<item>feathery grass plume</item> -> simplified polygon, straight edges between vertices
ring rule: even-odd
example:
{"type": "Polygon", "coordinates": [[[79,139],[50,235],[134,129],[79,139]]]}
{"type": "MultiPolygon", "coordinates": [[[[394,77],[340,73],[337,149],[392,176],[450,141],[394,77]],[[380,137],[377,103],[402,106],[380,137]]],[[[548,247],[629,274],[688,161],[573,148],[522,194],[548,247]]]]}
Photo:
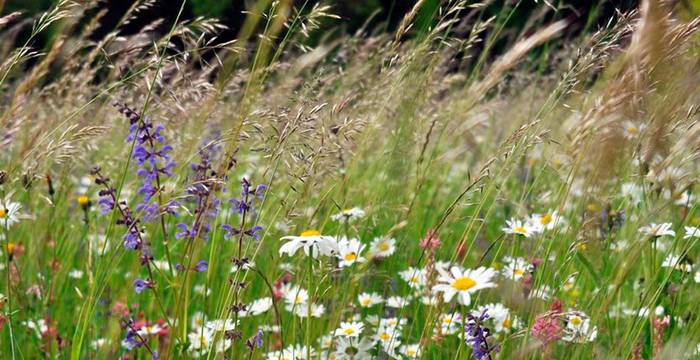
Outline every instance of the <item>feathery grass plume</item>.
{"type": "Polygon", "coordinates": [[[678,56],[688,51],[688,39],[698,27],[697,20],[684,24],[676,23],[660,1],[649,0],[643,2],[638,21],[629,46],[614,73],[608,74],[611,78],[604,91],[593,100],[582,118],[574,138],[575,154],[585,156],[588,167],[596,178],[611,174],[620,163],[632,158],[631,153],[640,158],[647,167],[652,166],[656,157],[665,158],[668,154],[669,133],[674,125],[685,113],[689,97],[694,87],[693,82],[685,82],[682,78],[691,78],[697,75],[692,65],[678,56]],[[645,126],[642,143],[632,143],[625,138],[625,121],[631,121],[638,128],[645,126]],[[660,79],[677,79],[668,83],[660,79]],[[634,146],[642,146],[638,151],[634,146]]]}

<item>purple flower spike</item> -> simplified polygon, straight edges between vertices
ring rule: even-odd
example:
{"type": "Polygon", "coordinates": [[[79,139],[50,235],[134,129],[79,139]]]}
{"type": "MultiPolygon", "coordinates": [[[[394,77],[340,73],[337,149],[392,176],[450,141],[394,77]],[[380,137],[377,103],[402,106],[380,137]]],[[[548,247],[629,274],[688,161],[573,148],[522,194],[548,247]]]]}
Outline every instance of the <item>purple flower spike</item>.
{"type": "Polygon", "coordinates": [[[150,281],[141,279],[135,279],[133,283],[135,291],[139,294],[141,293],[145,290],[153,287],[153,285],[150,281]]]}
{"type": "Polygon", "coordinates": [[[206,272],[208,268],[208,262],[204,260],[201,260],[195,265],[194,270],[198,272],[206,272]]]}

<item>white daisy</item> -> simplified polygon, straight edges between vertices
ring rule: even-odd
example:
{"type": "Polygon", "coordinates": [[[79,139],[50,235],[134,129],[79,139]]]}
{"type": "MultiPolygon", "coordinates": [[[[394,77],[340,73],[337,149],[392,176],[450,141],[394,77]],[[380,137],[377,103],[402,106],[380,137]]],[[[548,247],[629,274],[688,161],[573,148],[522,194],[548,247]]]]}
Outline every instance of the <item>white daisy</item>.
{"type": "Polygon", "coordinates": [[[325,306],[321,304],[312,303],[310,304],[303,304],[302,306],[298,306],[294,308],[294,314],[299,317],[302,318],[310,317],[319,318],[325,313],[325,306]]]}
{"type": "Polygon", "coordinates": [[[279,254],[286,254],[292,256],[302,247],[307,256],[310,255],[314,258],[318,257],[319,255],[330,256],[339,252],[338,244],[334,237],[321,235],[320,231],[312,230],[303,231],[299,236],[285,236],[280,239],[283,240],[290,240],[279,248],[279,254]]]}
{"type": "Polygon", "coordinates": [[[500,303],[491,303],[477,308],[477,310],[472,313],[476,316],[480,316],[485,310],[489,317],[488,320],[494,323],[494,332],[509,332],[513,329],[518,327],[519,322],[515,316],[511,315],[510,310],[500,303]]]}
{"type": "Polygon", "coordinates": [[[358,301],[361,307],[371,307],[375,305],[381,304],[384,300],[383,299],[379,294],[375,293],[362,293],[358,295],[358,301]]]}
{"type": "Polygon", "coordinates": [[[687,191],[683,192],[673,192],[667,189],[663,193],[664,198],[668,200],[672,200],[675,205],[682,206],[689,206],[695,201],[695,197],[687,191]]]}
{"type": "Polygon", "coordinates": [[[344,210],[337,214],[331,216],[331,219],[335,221],[345,221],[349,223],[353,222],[365,216],[365,211],[357,207],[352,207],[354,208],[344,210]]]}
{"type": "Polygon", "coordinates": [[[245,317],[246,316],[256,316],[264,313],[268,311],[272,308],[273,304],[272,298],[268,297],[262,297],[264,298],[257,299],[249,303],[246,310],[239,312],[239,316],[245,317]]]}
{"type": "Polygon", "coordinates": [[[219,319],[215,320],[207,321],[204,326],[208,329],[214,331],[230,331],[236,328],[237,324],[234,320],[230,319],[219,319]]]}
{"type": "Polygon", "coordinates": [[[534,214],[529,218],[527,222],[535,231],[540,232],[547,230],[551,230],[559,226],[565,225],[565,221],[563,217],[559,215],[557,211],[554,211],[550,213],[540,214],[534,214]]]}
{"type": "Polygon", "coordinates": [[[591,327],[590,320],[586,314],[579,312],[574,312],[566,315],[566,323],[565,334],[562,338],[563,341],[581,343],[594,341],[597,336],[597,327],[591,327]]]}
{"type": "Polygon", "coordinates": [[[700,237],[700,228],[696,227],[688,226],[684,226],[685,232],[684,239],[696,238],[700,237]]]}
{"type": "Polygon", "coordinates": [[[286,303],[286,309],[291,312],[296,307],[305,306],[309,298],[307,290],[303,289],[298,286],[292,286],[289,290],[284,292],[284,299],[286,303]]]}
{"type": "Polygon", "coordinates": [[[624,183],[621,188],[621,193],[623,197],[631,199],[633,204],[637,204],[642,200],[644,193],[643,188],[635,183],[624,183]]]}
{"type": "Polygon", "coordinates": [[[340,327],[334,331],[334,336],[351,337],[359,337],[363,330],[364,326],[361,322],[341,322],[340,327]]]}
{"type": "Polygon", "coordinates": [[[397,309],[402,308],[406,306],[410,303],[411,299],[411,297],[410,296],[404,297],[396,296],[392,296],[387,298],[386,302],[386,306],[391,308],[395,308],[397,309]]]}
{"type": "Polygon", "coordinates": [[[506,220],[506,226],[501,229],[507,234],[521,235],[526,237],[530,237],[537,232],[537,229],[532,226],[529,222],[524,223],[520,220],[512,218],[510,220],[506,220]]]}
{"type": "Polygon", "coordinates": [[[399,347],[399,353],[410,359],[415,359],[419,358],[421,353],[420,344],[407,344],[399,347]]]}
{"type": "Polygon", "coordinates": [[[454,334],[462,330],[462,323],[460,314],[454,313],[445,313],[440,315],[440,330],[441,334],[448,335],[454,334]]]}
{"type": "Polygon", "coordinates": [[[422,288],[426,283],[426,277],[427,273],[425,269],[419,269],[414,267],[410,267],[403,271],[399,272],[399,276],[405,281],[406,281],[411,288],[416,289],[422,288]]]}
{"type": "Polygon", "coordinates": [[[341,337],[336,339],[335,352],[331,355],[336,357],[329,357],[328,359],[346,360],[359,359],[372,359],[371,351],[374,347],[374,343],[369,339],[349,337],[341,337]]]}
{"type": "Polygon", "coordinates": [[[438,279],[440,283],[433,287],[433,291],[442,292],[444,300],[448,302],[456,295],[458,295],[458,303],[465,305],[469,305],[471,300],[471,293],[486,288],[494,287],[497,285],[491,281],[496,273],[494,269],[482,267],[475,269],[470,269],[464,270],[457,266],[453,266],[449,273],[443,270],[437,269],[440,275],[438,279]]]}
{"type": "Polygon", "coordinates": [[[685,272],[692,272],[692,266],[689,262],[685,261],[682,257],[674,254],[668,254],[662,263],[661,267],[666,267],[678,270],[685,272]]]}
{"type": "Polygon", "coordinates": [[[361,256],[362,251],[365,249],[366,245],[362,244],[358,239],[354,238],[349,240],[345,237],[342,237],[338,242],[338,252],[336,255],[340,261],[339,263],[340,267],[345,267],[350,266],[356,263],[356,262],[361,263],[367,260],[361,256]]]}
{"type": "Polygon", "coordinates": [[[395,250],[395,243],[396,243],[395,239],[386,237],[376,237],[370,245],[370,252],[372,255],[372,257],[387,257],[393,254],[395,250]]]}
{"type": "Polygon", "coordinates": [[[508,256],[504,257],[504,261],[505,265],[501,272],[504,277],[516,281],[522,279],[525,274],[530,273],[533,269],[533,265],[528,262],[523,258],[513,258],[508,256]]]}
{"type": "Polygon", "coordinates": [[[650,225],[639,228],[639,232],[646,235],[654,237],[671,236],[675,236],[675,231],[671,230],[672,224],[670,223],[664,223],[660,224],[652,223],[650,225]]]}
{"type": "Polygon", "coordinates": [[[13,194],[8,194],[0,205],[0,225],[8,228],[19,221],[19,212],[22,206],[19,203],[10,201],[10,196],[13,194]]]}
{"type": "Polygon", "coordinates": [[[624,136],[628,139],[632,139],[638,137],[640,133],[644,130],[645,126],[646,125],[642,124],[638,125],[631,121],[632,120],[627,120],[622,123],[622,124],[624,132],[624,136]]]}

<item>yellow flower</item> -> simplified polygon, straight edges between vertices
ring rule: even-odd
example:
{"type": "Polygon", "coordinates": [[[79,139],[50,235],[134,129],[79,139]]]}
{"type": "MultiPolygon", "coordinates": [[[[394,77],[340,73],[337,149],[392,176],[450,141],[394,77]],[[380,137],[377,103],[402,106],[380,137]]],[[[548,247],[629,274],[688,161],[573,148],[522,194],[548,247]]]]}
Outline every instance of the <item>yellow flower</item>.
{"type": "Polygon", "coordinates": [[[78,204],[82,206],[86,206],[89,202],[89,197],[86,195],[79,195],[77,199],[78,204]]]}

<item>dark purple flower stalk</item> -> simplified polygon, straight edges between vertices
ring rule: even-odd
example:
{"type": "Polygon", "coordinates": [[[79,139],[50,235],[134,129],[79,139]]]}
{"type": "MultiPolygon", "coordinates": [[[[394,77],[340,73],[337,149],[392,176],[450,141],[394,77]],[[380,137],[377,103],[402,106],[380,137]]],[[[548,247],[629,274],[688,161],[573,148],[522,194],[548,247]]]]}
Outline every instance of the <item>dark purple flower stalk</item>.
{"type": "Polygon", "coordinates": [[[122,328],[126,328],[127,330],[125,337],[122,341],[122,346],[126,348],[129,352],[135,348],[139,347],[144,346],[151,355],[153,359],[158,359],[158,353],[152,350],[147,341],[140,335],[135,327],[135,323],[132,317],[124,320],[122,320],[121,323],[122,328]]]}
{"type": "Polygon", "coordinates": [[[173,200],[161,208],[160,199],[153,198],[161,190],[161,176],[172,177],[171,169],[176,166],[169,154],[174,148],[165,143],[165,138],[162,133],[165,127],[161,124],[153,124],[149,117],[144,117],[123,104],[114,103],[119,110],[130,122],[127,142],[135,142],[132,157],[138,164],[137,174],[142,180],[142,184],[138,192],[142,197],[142,202],[136,206],[136,210],[144,212],[143,220],[147,222],[154,220],[165,213],[174,214],[174,209],[179,205],[173,200]]]}
{"type": "Polygon", "coordinates": [[[235,227],[225,223],[222,228],[225,232],[225,238],[229,239],[238,235],[239,241],[239,258],[241,255],[242,243],[245,235],[256,240],[260,240],[261,234],[259,233],[263,230],[262,226],[256,225],[249,225],[247,223],[254,224],[253,218],[255,216],[254,201],[263,199],[267,188],[263,183],[253,187],[247,179],[243,178],[241,181],[241,193],[239,198],[232,198],[228,201],[232,206],[231,210],[238,214],[241,218],[240,227],[235,227]]]}
{"type": "Polygon", "coordinates": [[[470,314],[467,315],[467,321],[465,325],[466,337],[466,343],[472,347],[474,358],[478,360],[492,360],[491,353],[498,351],[498,346],[489,346],[488,339],[491,335],[490,330],[483,325],[484,321],[488,319],[489,317],[485,309],[480,316],[476,317],[470,314]]]}
{"type": "Polygon", "coordinates": [[[116,197],[116,189],[109,184],[110,179],[103,176],[99,167],[94,167],[91,172],[95,179],[95,183],[104,187],[99,192],[99,198],[98,202],[102,207],[102,212],[105,214],[117,208],[119,216],[116,223],[127,227],[127,231],[123,238],[125,248],[131,250],[136,250],[142,248],[143,241],[139,227],[140,220],[134,216],[130,209],[125,202],[118,201],[116,197]]]}
{"type": "Polygon", "coordinates": [[[262,348],[263,344],[263,331],[259,328],[255,335],[250,338],[246,341],[246,346],[252,353],[256,347],[258,348],[262,348]]]}

